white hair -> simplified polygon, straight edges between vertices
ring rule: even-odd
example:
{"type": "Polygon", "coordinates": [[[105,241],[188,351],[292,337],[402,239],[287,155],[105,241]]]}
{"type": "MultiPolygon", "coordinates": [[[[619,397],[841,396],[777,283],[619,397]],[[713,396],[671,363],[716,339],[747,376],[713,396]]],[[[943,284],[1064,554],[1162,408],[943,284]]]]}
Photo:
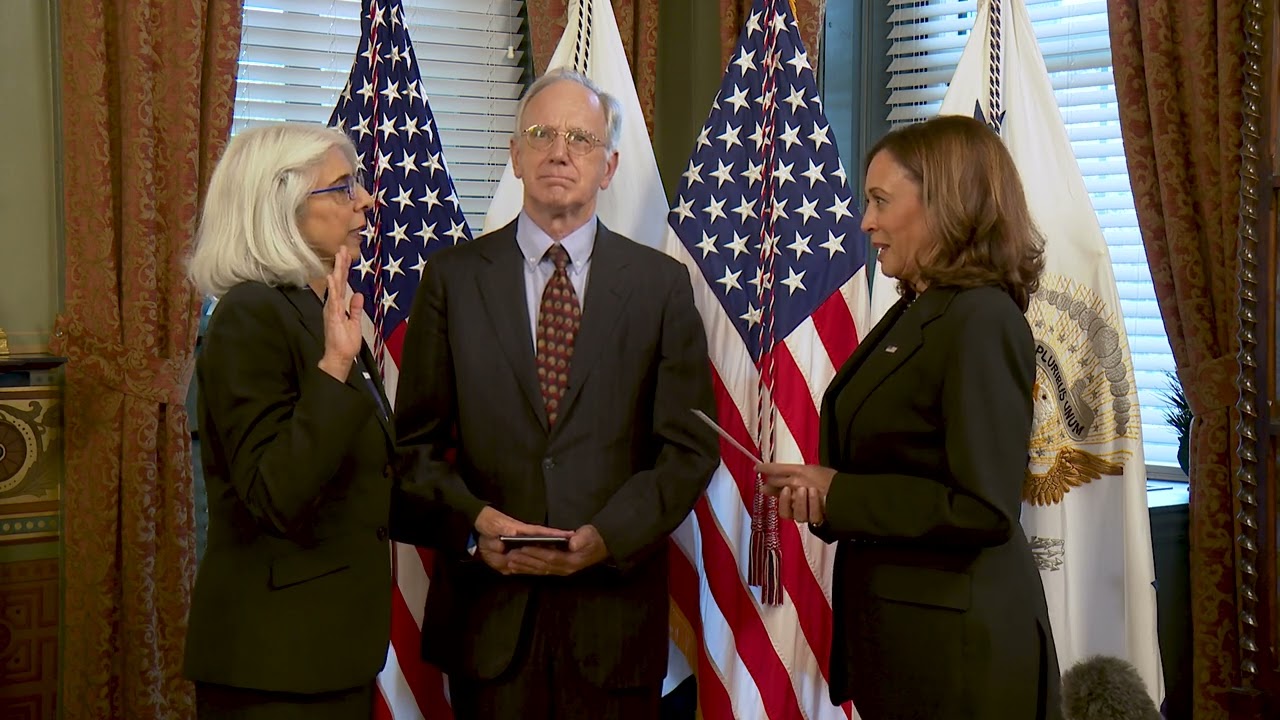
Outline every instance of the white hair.
{"type": "Polygon", "coordinates": [[[606,128],[605,148],[610,152],[617,150],[621,140],[623,114],[619,101],[612,95],[605,91],[585,75],[567,68],[560,67],[548,71],[532,83],[521,99],[516,110],[517,127],[514,134],[518,141],[523,131],[523,114],[528,103],[540,92],[556,82],[565,81],[575,82],[593,93],[597,98],[603,110],[606,128]]]}
{"type": "Polygon", "coordinates": [[[298,217],[316,180],[315,175],[329,150],[340,149],[355,169],[357,160],[351,140],[340,130],[308,123],[281,123],[247,129],[234,136],[214,170],[206,195],[193,254],[187,269],[192,280],[203,294],[219,296],[240,282],[257,281],[276,286],[301,287],[325,273],[325,267],[298,230],[298,217]]]}

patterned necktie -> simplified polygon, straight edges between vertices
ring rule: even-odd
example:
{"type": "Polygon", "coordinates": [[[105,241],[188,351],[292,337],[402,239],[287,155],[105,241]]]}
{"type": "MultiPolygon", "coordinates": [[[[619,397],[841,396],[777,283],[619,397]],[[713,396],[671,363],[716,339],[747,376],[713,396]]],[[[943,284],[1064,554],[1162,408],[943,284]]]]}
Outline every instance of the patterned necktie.
{"type": "Polygon", "coordinates": [[[580,305],[566,268],[570,258],[560,243],[555,243],[546,253],[555,265],[555,271],[544,289],[538,313],[536,367],[549,424],[555,425],[560,403],[568,384],[568,375],[574,348],[574,343],[581,319],[580,305]]]}

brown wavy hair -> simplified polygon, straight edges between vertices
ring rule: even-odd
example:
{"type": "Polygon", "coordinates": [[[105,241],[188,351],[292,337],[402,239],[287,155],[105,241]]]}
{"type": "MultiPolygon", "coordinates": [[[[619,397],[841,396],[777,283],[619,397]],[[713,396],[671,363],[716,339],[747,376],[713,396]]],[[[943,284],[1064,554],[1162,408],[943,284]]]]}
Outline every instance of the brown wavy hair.
{"type": "MultiPolygon", "coordinates": [[[[1044,237],[1033,223],[1017,168],[1000,137],[982,122],[966,116],[942,116],[897,129],[882,137],[867,155],[863,175],[873,158],[886,151],[919,186],[928,230],[937,243],[926,256],[918,258],[921,280],[931,286],[965,288],[994,285],[1004,289],[1025,313],[1044,267],[1044,237]]],[[[899,291],[904,297],[913,298],[917,291],[906,282],[899,280],[899,291]]]]}

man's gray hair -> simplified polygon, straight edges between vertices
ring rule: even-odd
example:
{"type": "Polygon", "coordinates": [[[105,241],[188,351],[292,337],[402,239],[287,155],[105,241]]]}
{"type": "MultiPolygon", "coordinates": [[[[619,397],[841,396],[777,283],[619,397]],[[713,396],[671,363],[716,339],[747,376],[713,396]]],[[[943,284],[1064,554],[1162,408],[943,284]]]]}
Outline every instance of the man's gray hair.
{"type": "Polygon", "coordinates": [[[532,83],[518,104],[516,112],[517,127],[514,134],[518,141],[525,128],[522,121],[525,108],[532,98],[551,85],[560,81],[571,81],[583,86],[596,96],[603,110],[608,137],[603,138],[607,151],[612,152],[617,150],[620,143],[623,119],[621,105],[615,97],[606,92],[589,78],[582,74],[567,68],[555,68],[547,72],[532,83]]]}

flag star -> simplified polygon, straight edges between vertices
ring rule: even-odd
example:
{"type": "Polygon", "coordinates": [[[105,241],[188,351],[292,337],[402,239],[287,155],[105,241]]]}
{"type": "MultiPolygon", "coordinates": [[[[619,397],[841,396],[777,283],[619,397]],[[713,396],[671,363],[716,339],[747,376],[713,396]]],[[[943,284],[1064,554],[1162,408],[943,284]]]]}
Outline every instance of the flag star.
{"type": "Polygon", "coordinates": [[[735,231],[733,234],[733,240],[725,245],[724,249],[733,251],[734,255],[733,259],[735,260],[742,254],[747,253],[747,246],[748,238],[744,236],[740,236],[735,231]]]}
{"type": "Polygon", "coordinates": [[[757,217],[754,207],[756,200],[748,202],[745,195],[740,198],[740,205],[730,211],[737,213],[740,217],[739,224],[744,224],[748,217],[753,218],[757,217]]]}
{"type": "Polygon", "coordinates": [[[434,188],[428,190],[426,195],[418,199],[418,201],[427,203],[427,211],[428,213],[436,207],[442,205],[442,204],[438,197],[439,193],[439,188],[434,188]]]}
{"type": "Polygon", "coordinates": [[[708,223],[713,223],[717,218],[726,218],[723,208],[726,201],[725,199],[718,199],[712,197],[708,199],[708,205],[702,210],[709,215],[708,223]]]}
{"type": "Polygon", "coordinates": [[[386,141],[389,136],[397,135],[397,131],[395,127],[395,120],[394,116],[388,115],[378,127],[377,130],[383,134],[383,141],[386,141]]]}
{"type": "Polygon", "coordinates": [[[362,53],[360,57],[364,57],[367,63],[371,66],[377,63],[379,55],[379,47],[377,43],[371,42],[364,53],[362,53]]]}
{"type": "Polygon", "coordinates": [[[784,122],[784,133],[780,136],[780,140],[786,144],[786,150],[790,150],[793,145],[801,142],[798,137],[800,126],[793,128],[787,123],[784,122]]]}
{"type": "Polygon", "coordinates": [[[769,73],[776,73],[781,66],[781,58],[780,51],[775,50],[766,56],[766,68],[769,73]]]}
{"type": "Polygon", "coordinates": [[[829,125],[821,128],[815,123],[813,132],[807,136],[810,140],[814,142],[814,151],[819,150],[825,144],[831,144],[827,136],[830,128],[829,125]]]}
{"type": "Polygon", "coordinates": [[[779,281],[784,285],[788,287],[790,291],[789,296],[793,296],[797,290],[803,291],[807,290],[803,283],[803,279],[806,271],[801,271],[797,274],[794,268],[788,268],[788,277],[779,281]]]}
{"type": "Polygon", "coordinates": [[[763,267],[757,265],[755,277],[748,282],[756,288],[757,294],[761,293],[768,289],[772,288],[772,278],[765,274],[763,267]]]}
{"type": "Polygon", "coordinates": [[[836,177],[840,179],[842,186],[847,185],[847,180],[844,167],[842,161],[838,161],[838,169],[831,174],[836,177]]]}
{"type": "Polygon", "coordinates": [[[774,172],[773,176],[777,182],[777,188],[783,188],[787,182],[795,182],[792,172],[795,163],[789,163],[785,164],[779,163],[774,172]]]}
{"type": "Polygon", "coordinates": [[[851,197],[842,200],[838,197],[834,197],[834,204],[825,211],[830,212],[835,216],[834,222],[839,223],[842,217],[847,217],[852,218],[853,214],[847,209],[852,199],[851,197]]]}
{"type": "Polygon", "coordinates": [[[435,140],[434,131],[435,127],[434,124],[434,120],[429,118],[427,124],[423,129],[428,140],[434,142],[435,140]]]}
{"type": "Polygon", "coordinates": [[[377,154],[377,162],[375,172],[375,177],[379,176],[384,170],[388,171],[392,171],[391,158],[389,153],[384,155],[383,153],[379,152],[377,154]]]}
{"type": "Polygon", "coordinates": [[[402,19],[399,5],[393,7],[391,18],[393,28],[398,27],[402,24],[402,19]]]}
{"type": "Polygon", "coordinates": [[[714,253],[718,254],[718,249],[714,246],[719,236],[710,236],[703,230],[702,239],[695,247],[702,250],[702,257],[705,259],[709,253],[714,253]]]}
{"type": "Polygon", "coordinates": [[[763,126],[757,122],[755,132],[748,139],[754,142],[756,151],[760,152],[766,143],[766,136],[767,132],[763,126]]]}
{"type": "Polygon", "coordinates": [[[398,295],[398,291],[389,293],[385,292],[384,293],[381,303],[385,312],[392,309],[399,309],[395,302],[398,295]]]}
{"type": "Polygon", "coordinates": [[[680,197],[676,207],[671,210],[672,214],[679,217],[681,221],[695,217],[691,209],[692,204],[692,200],[687,200],[683,197],[680,197]]]}
{"type": "Polygon", "coordinates": [[[403,257],[399,258],[392,258],[384,270],[387,274],[387,281],[392,282],[397,274],[404,275],[404,273],[400,266],[403,260],[403,257]]]}
{"type": "Polygon", "coordinates": [[[795,210],[798,214],[804,217],[803,224],[807,224],[808,220],[819,217],[819,212],[816,210],[817,200],[810,201],[807,197],[802,197],[802,204],[795,210]]]}
{"type": "Polygon", "coordinates": [[[384,15],[385,11],[385,7],[381,6],[376,6],[375,8],[374,27],[381,26],[385,26],[386,23],[384,15]]]}
{"type": "Polygon", "coordinates": [[[404,212],[406,206],[411,206],[415,204],[411,197],[411,188],[407,186],[400,188],[400,192],[391,201],[398,204],[400,212],[404,212]]]}
{"type": "Polygon", "coordinates": [[[373,264],[373,256],[367,257],[361,254],[359,262],[356,267],[356,271],[360,273],[361,280],[363,280],[373,273],[372,262],[373,264]]]}
{"type": "Polygon", "coordinates": [[[696,143],[695,154],[702,146],[710,146],[709,133],[711,129],[709,126],[704,126],[701,131],[697,139],[696,143]]]}
{"type": "Polygon", "coordinates": [[[392,231],[388,232],[387,236],[395,240],[393,247],[397,247],[402,241],[407,242],[408,238],[406,233],[407,225],[401,225],[398,221],[393,223],[393,227],[392,231]]]}
{"type": "Polygon", "coordinates": [[[439,171],[443,170],[443,166],[441,162],[441,158],[439,153],[430,153],[426,162],[426,167],[432,176],[439,171]]]}
{"type": "Polygon", "coordinates": [[[815,92],[814,96],[810,98],[810,102],[814,104],[820,111],[825,109],[821,97],[815,92]]]}
{"type": "Polygon", "coordinates": [[[752,187],[757,182],[762,182],[763,167],[763,163],[757,164],[749,160],[748,163],[748,169],[741,174],[743,178],[748,179],[748,188],[752,187]]]}
{"type": "MultiPolygon", "coordinates": [[[[445,234],[454,239],[454,244],[467,240],[465,222],[461,223],[455,221],[451,221],[451,228],[445,234]]],[[[451,194],[451,200],[453,197],[451,194]]]]}
{"type": "Polygon", "coordinates": [[[773,103],[774,97],[776,92],[776,88],[771,88],[755,99],[755,102],[763,108],[771,108],[773,103]]]}
{"type": "Polygon", "coordinates": [[[731,63],[739,67],[740,75],[744,75],[749,71],[756,70],[756,66],[754,61],[755,51],[747,52],[746,47],[742,47],[738,58],[731,63]]]}
{"type": "Polygon", "coordinates": [[[761,323],[762,311],[749,304],[748,303],[747,311],[742,315],[738,317],[747,323],[749,328],[761,323]]]}
{"type": "Polygon", "coordinates": [[[786,17],[781,13],[775,13],[772,17],[771,21],[774,29],[780,33],[786,33],[786,17]]]}
{"type": "Polygon", "coordinates": [[[448,202],[454,207],[455,211],[460,210],[460,202],[457,196],[455,191],[451,189],[450,194],[446,198],[446,202],[448,202]]]}
{"type": "Polygon", "coordinates": [[[797,75],[803,70],[806,69],[810,70],[812,69],[808,61],[807,54],[808,53],[802,52],[797,49],[794,53],[792,59],[786,62],[795,68],[797,75]]]}
{"type": "Polygon", "coordinates": [[[411,173],[417,171],[416,157],[416,153],[409,153],[406,151],[402,151],[402,160],[396,164],[407,177],[411,173]]]}
{"type": "Polygon", "coordinates": [[[734,93],[725,101],[734,106],[734,111],[735,115],[741,109],[749,106],[749,103],[746,99],[747,90],[739,87],[735,84],[734,93]]]}
{"type": "Polygon", "coordinates": [[[725,142],[725,152],[729,151],[733,145],[743,146],[738,137],[741,126],[734,127],[727,123],[725,132],[716,138],[725,142]]]}
{"type": "MultiPolygon", "coordinates": [[[[374,225],[372,221],[367,218],[364,228],[359,232],[363,239],[363,243],[367,245],[371,245],[376,233],[374,225]]],[[[369,261],[372,262],[372,257],[369,261]]]]}
{"type": "Polygon", "coordinates": [[[406,139],[410,141],[418,134],[422,132],[417,126],[418,120],[416,116],[407,116],[403,125],[398,129],[402,132],[406,133],[406,139]]]}
{"type": "Polygon", "coordinates": [[[682,175],[690,186],[694,184],[703,182],[700,174],[703,166],[703,164],[699,164],[695,165],[692,160],[689,161],[689,167],[682,175]]]}
{"type": "MultiPolygon", "coordinates": [[[[767,232],[762,236],[761,250],[762,256],[766,258],[774,256],[778,253],[777,246],[779,236],[767,232]]],[[[770,286],[771,280],[768,280],[766,286],[770,286]]]]}
{"type": "Polygon", "coordinates": [[[811,189],[818,181],[826,182],[823,172],[826,163],[815,165],[811,159],[808,160],[809,168],[801,175],[810,181],[811,189]]]}
{"type": "Polygon", "coordinates": [[[754,32],[762,31],[762,26],[760,25],[760,21],[762,14],[761,12],[756,12],[750,16],[746,24],[747,34],[749,38],[754,32]]]}
{"type": "Polygon", "coordinates": [[[357,94],[364,98],[366,103],[367,102],[371,101],[375,93],[369,78],[365,76],[361,87],[357,92],[357,94]]]}
{"type": "Polygon", "coordinates": [[[352,98],[351,93],[351,82],[349,78],[342,92],[340,95],[340,100],[347,102],[350,102],[352,98]]]}
{"type": "Polygon", "coordinates": [[[732,173],[733,164],[725,166],[723,162],[717,159],[718,169],[710,175],[718,179],[718,188],[722,187],[725,182],[733,183],[732,173]]]}
{"type": "Polygon", "coordinates": [[[426,264],[426,259],[419,253],[417,263],[410,267],[410,270],[417,271],[418,279],[421,280],[426,264]]]}
{"type": "Polygon", "coordinates": [[[386,188],[384,187],[379,187],[373,194],[373,199],[375,207],[386,207],[387,205],[385,198],[386,188]]]}
{"type": "Polygon", "coordinates": [[[741,270],[732,273],[730,268],[726,266],[723,277],[715,281],[723,286],[725,294],[734,289],[742,290],[742,286],[739,284],[738,279],[742,272],[741,270]]]}
{"type": "Polygon", "coordinates": [[[795,251],[797,262],[801,259],[804,254],[812,254],[809,244],[813,236],[801,236],[797,231],[795,241],[791,244],[787,246],[789,250],[795,251]]]}
{"type": "Polygon", "coordinates": [[[399,82],[389,82],[387,85],[379,94],[383,95],[389,102],[393,102],[402,98],[398,89],[399,82]]]}
{"type": "Polygon", "coordinates": [[[786,205],[789,200],[784,198],[780,201],[776,196],[772,198],[772,214],[775,219],[788,219],[789,217],[785,209],[786,205]]]}
{"type": "Polygon", "coordinates": [[[403,61],[406,58],[401,54],[399,45],[393,45],[391,55],[392,67],[394,68],[398,63],[403,61]]]}
{"type": "Polygon", "coordinates": [[[409,99],[411,103],[420,99],[426,95],[420,92],[418,83],[406,83],[406,95],[409,99]]]}
{"type": "Polygon", "coordinates": [[[837,252],[844,253],[843,243],[846,237],[846,234],[835,235],[833,231],[828,232],[829,237],[827,241],[821,244],[820,247],[829,251],[829,259],[834,257],[837,252]]]}
{"type": "Polygon", "coordinates": [[[808,107],[803,95],[803,89],[792,86],[790,94],[782,101],[791,105],[791,112],[795,112],[800,107],[808,107]]]}
{"type": "Polygon", "coordinates": [[[362,138],[373,133],[373,131],[368,127],[372,117],[368,117],[360,116],[354,130],[359,133],[360,137],[362,138]]]}
{"type": "Polygon", "coordinates": [[[421,244],[424,248],[432,241],[436,241],[439,239],[435,232],[436,223],[427,224],[424,222],[420,227],[418,231],[413,234],[421,240],[421,244]]]}

